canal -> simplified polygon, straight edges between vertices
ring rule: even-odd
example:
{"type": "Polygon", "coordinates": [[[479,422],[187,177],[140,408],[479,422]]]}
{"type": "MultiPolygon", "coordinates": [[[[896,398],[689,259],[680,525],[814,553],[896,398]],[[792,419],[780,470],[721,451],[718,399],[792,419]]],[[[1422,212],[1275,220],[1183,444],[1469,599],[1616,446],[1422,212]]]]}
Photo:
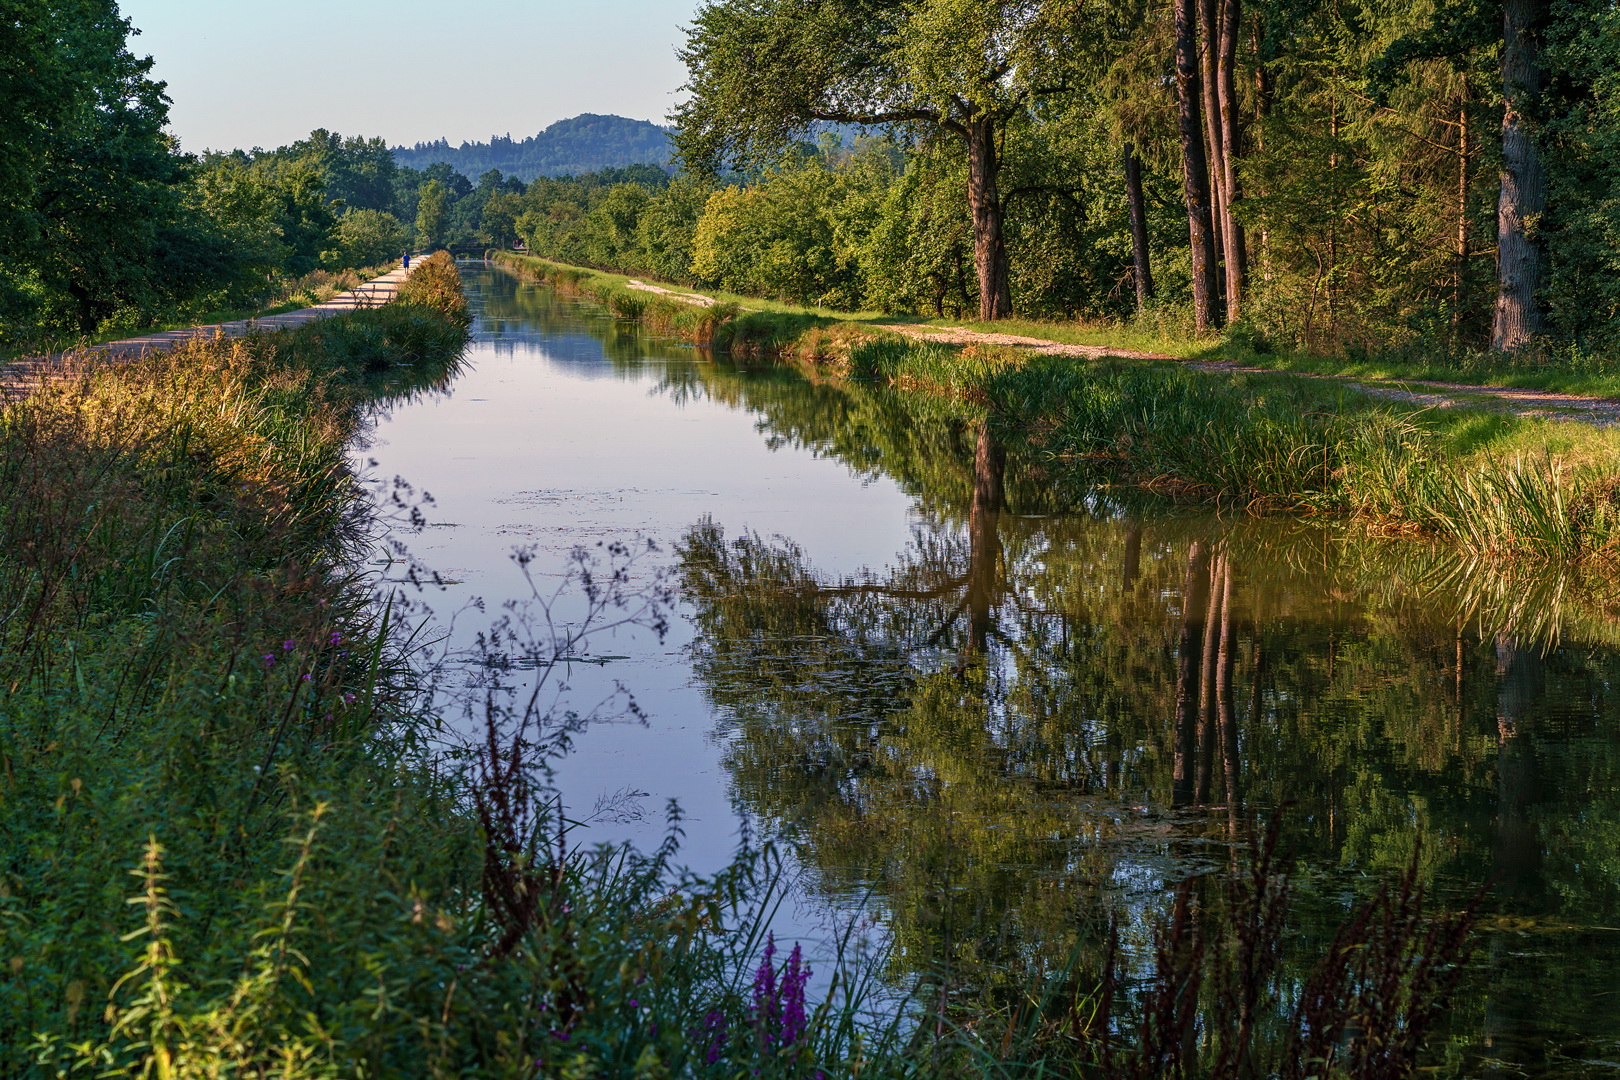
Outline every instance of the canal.
{"type": "Polygon", "coordinates": [[[1275,821],[1294,860],[1295,921],[1282,983],[1296,982],[1357,901],[1416,862],[1433,905],[1456,907],[1489,881],[1469,972],[1433,1050],[1433,1066],[1446,1076],[1617,1076],[1620,1054],[1620,593],[1603,580],[1472,563],[1413,541],[1387,542],[1336,525],[1187,511],[1125,491],[1079,488],[1056,462],[1009,459],[985,429],[949,404],[870,385],[817,381],[787,367],[719,360],[484,264],[464,264],[464,280],[478,320],[464,370],[447,388],[387,407],[358,455],[392,524],[375,557],[380,589],[415,630],[419,665],[435,677],[447,748],[477,741],[490,717],[541,720],[576,843],[661,843],[679,806],[683,861],[702,873],[724,867],[740,844],[774,840],[790,855],[777,931],[824,958],[844,933],[878,951],[896,988],[943,967],[963,994],[1013,986],[1057,965],[1113,918],[1135,950],[1181,880],[1219,881],[1247,850],[1254,820],[1275,821]]]}

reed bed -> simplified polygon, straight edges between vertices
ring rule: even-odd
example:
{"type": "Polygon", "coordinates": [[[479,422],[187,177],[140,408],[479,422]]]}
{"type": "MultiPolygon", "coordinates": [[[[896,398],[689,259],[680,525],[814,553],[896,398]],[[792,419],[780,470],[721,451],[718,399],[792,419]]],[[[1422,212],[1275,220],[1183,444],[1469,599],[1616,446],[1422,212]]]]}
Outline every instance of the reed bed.
{"type": "Polygon", "coordinates": [[[1429,536],[1452,543],[1471,555],[1560,561],[1611,560],[1620,555],[1620,440],[1614,433],[1564,421],[1516,418],[1478,410],[1413,408],[1314,380],[1283,375],[1206,373],[1168,362],[1044,357],[1007,349],[879,341],[857,348],[852,370],[904,391],[941,397],[986,416],[1011,447],[1097,482],[1138,484],[1168,494],[1266,510],[1347,514],[1380,532],[1429,536]]]}

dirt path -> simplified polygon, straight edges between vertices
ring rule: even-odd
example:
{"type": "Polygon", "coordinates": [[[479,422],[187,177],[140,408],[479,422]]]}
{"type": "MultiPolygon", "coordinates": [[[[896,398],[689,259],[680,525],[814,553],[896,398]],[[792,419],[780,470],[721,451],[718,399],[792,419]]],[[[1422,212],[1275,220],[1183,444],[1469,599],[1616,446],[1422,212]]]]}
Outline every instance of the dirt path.
{"type": "Polygon", "coordinates": [[[680,292],[644,282],[636,279],[629,279],[625,284],[632,289],[669,297],[679,301],[703,307],[711,307],[717,302],[714,298],[699,294],[680,292]]]}
{"type": "MultiPolygon", "coordinates": [[[[1522,417],[1574,420],[1602,427],[1620,424],[1620,400],[1539,390],[1491,387],[1441,382],[1405,382],[1360,379],[1342,376],[1295,373],[1303,377],[1333,382],[1376,397],[1427,407],[1448,408],[1460,407],[1498,409],[1522,417]]],[[[1199,370],[1215,373],[1277,373],[1267,369],[1223,361],[1189,361],[1165,354],[1087,345],[1058,343],[1039,338],[950,327],[903,323],[882,324],[884,328],[913,339],[954,345],[985,344],[1022,348],[1037,354],[1097,359],[1104,357],[1181,362],[1199,370]]],[[[679,292],[632,279],[627,286],[700,306],[712,306],[714,298],[687,292],[679,292]]]]}
{"type": "Polygon", "coordinates": [[[22,359],[0,366],[0,402],[24,397],[43,383],[70,379],[93,367],[136,359],[152,351],[169,351],[197,337],[237,337],[260,331],[284,329],[355,310],[382,306],[391,301],[412,270],[398,268],[315,306],[281,314],[160,332],[41,357],[22,359]]]}
{"type": "MultiPolygon", "coordinates": [[[[1418,405],[1443,408],[1461,407],[1502,409],[1517,416],[1580,421],[1602,427],[1620,424],[1620,400],[1531,389],[1489,387],[1454,383],[1369,380],[1340,376],[1294,373],[1304,377],[1333,382],[1373,396],[1418,405]]],[[[1135,359],[1177,361],[1171,355],[1095,346],[1057,343],[1023,336],[917,324],[897,324],[886,327],[910,338],[952,344],[989,344],[1019,347],[1040,354],[1096,359],[1107,356],[1135,359]]],[[[1269,369],[1222,361],[1178,361],[1202,371],[1217,373],[1274,373],[1269,369]]]]}

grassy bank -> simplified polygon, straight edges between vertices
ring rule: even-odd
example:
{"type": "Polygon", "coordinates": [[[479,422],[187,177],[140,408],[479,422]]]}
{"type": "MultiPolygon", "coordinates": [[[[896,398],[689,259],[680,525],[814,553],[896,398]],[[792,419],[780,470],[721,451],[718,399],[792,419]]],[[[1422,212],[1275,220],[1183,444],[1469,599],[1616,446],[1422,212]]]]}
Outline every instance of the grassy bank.
{"type": "MultiPolygon", "coordinates": [[[[888,333],[877,316],[771,306],[748,312],[716,304],[705,327],[716,348],[793,360],[818,376],[876,379],[904,391],[952,401],[971,417],[987,417],[1006,444],[1070,480],[1141,485],[1164,493],[1264,510],[1350,514],[1380,532],[1432,536],[1482,556],[1606,560],[1620,556],[1620,434],[1583,423],[1517,417],[1487,408],[1430,409],[1390,401],[1293,373],[1208,374],[1167,361],[1049,357],[1004,347],[920,343],[888,333]]],[[[602,300],[621,314],[670,328],[694,325],[694,305],[628,289],[623,278],[522,257],[502,256],[502,262],[536,278],[602,300]]],[[[1130,345],[1176,353],[1172,338],[1146,327],[1130,345]]],[[[1081,327],[1045,336],[1081,344],[1110,344],[1081,327]]],[[[1335,362],[1272,359],[1331,374],[1335,362]]],[[[1039,325],[997,323],[996,331],[1039,334],[1039,325]]],[[[1217,353],[1215,342],[1191,342],[1180,351],[1217,353]]],[[[1391,368],[1359,374],[1413,375],[1416,369],[1391,368]]]]}
{"type": "Polygon", "coordinates": [[[1563,560],[1620,556],[1620,433],[1579,423],[1517,418],[1486,410],[1414,408],[1314,380],[1279,374],[1207,374],[1172,363],[1042,357],[1013,350],[872,342],[853,353],[853,368],[887,380],[902,391],[946,397],[985,417],[1007,445],[1057,471],[1093,483],[1123,483],[1256,509],[1349,514],[1380,532],[1418,534],[1445,540],[1478,555],[1563,560]]]}
{"type": "Polygon", "coordinates": [[[316,270],[295,278],[277,278],[251,306],[219,309],[194,308],[173,313],[172,317],[147,325],[113,325],[94,335],[60,339],[41,337],[16,342],[0,352],[0,359],[42,355],[114,341],[140,334],[158,333],[195,326],[271,316],[321,304],[397,267],[397,262],[337,271],[316,270]]]}
{"type": "Polygon", "coordinates": [[[540,282],[566,295],[585,296],[604,305],[621,317],[640,320],[659,331],[684,337],[691,341],[739,356],[776,356],[792,352],[808,352],[812,360],[818,356],[814,345],[834,327],[844,327],[844,336],[857,328],[879,326],[884,317],[874,312],[855,313],[807,307],[719,292],[699,293],[675,286],[659,285],[664,294],[631,287],[630,277],[508,252],[497,252],[493,261],[529,280],[540,282]]]}
{"type": "MultiPolygon", "coordinates": [[[[793,350],[806,330],[848,323],[876,327],[898,322],[957,327],[979,332],[1017,335],[1057,343],[1160,354],[1180,359],[1225,360],[1281,372],[1342,376],[1362,379],[1540,389],[1573,394],[1620,397],[1620,357],[1568,345],[1507,355],[1427,341],[1409,342],[1374,350],[1363,346],[1326,353],[1275,348],[1245,324],[1225,333],[1196,335],[1190,332],[1190,313],[1175,308],[1155,309],[1128,320],[1102,323],[1008,319],[991,323],[814,308],[720,292],[701,293],[675,286],[663,286],[676,292],[712,298],[733,311],[732,329],[719,331],[718,345],[735,340],[744,351],[793,350]]],[[[541,280],[557,280],[590,295],[612,296],[628,289],[625,276],[509,253],[499,253],[496,260],[541,280]]],[[[638,310],[633,300],[623,305],[626,312],[638,310]]]]}

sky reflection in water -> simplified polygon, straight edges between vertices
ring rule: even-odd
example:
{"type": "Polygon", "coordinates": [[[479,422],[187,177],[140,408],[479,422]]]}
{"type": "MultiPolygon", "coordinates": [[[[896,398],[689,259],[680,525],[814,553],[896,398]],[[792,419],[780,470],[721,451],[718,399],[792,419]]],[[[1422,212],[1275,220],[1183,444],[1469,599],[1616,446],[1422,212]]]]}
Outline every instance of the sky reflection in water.
{"type": "Polygon", "coordinates": [[[536,577],[555,580],[572,546],[649,539],[683,591],[678,617],[663,643],[642,631],[595,643],[595,652],[628,659],[569,669],[573,700],[589,704],[624,683],[651,720],[592,726],[560,769],[560,783],[576,813],[610,801],[585,838],[656,843],[666,799],[687,811],[687,860],[712,870],[732,853],[741,820],[800,845],[805,891],[784,916],[784,929],[811,934],[829,905],[848,912],[866,895],[898,950],[894,975],[950,945],[964,979],[1011,986],[1041,957],[1063,952],[1109,900],[1142,918],[1158,909],[1166,882],[1227,863],[1240,810],[1287,805],[1288,836],[1302,858],[1302,953],[1325,940],[1354,892],[1403,865],[1419,840],[1426,869],[1449,896],[1495,879],[1478,965],[1454,1014],[1447,1070],[1462,1075],[1612,1075],[1620,1052],[1620,872],[1620,753],[1616,597],[1602,582],[1512,575],[1414,545],[1382,546],[1318,527],[1151,512],[1093,496],[1088,514],[1053,514],[1063,478],[1013,459],[993,477],[1006,505],[985,498],[987,461],[974,423],[871,387],[814,385],[786,372],[719,364],[493,270],[471,269],[467,281],[480,321],[467,369],[448,393],[392,407],[366,450],[375,472],[432,493],[425,530],[398,535],[416,559],[456,584],[420,595],[462,646],[522,589],[511,550],[532,545],[536,577]],[[1227,638],[1230,674],[1208,719],[1177,737],[1176,651],[1192,543],[1218,547],[1231,568],[1231,602],[1208,640],[1227,638]]]}

